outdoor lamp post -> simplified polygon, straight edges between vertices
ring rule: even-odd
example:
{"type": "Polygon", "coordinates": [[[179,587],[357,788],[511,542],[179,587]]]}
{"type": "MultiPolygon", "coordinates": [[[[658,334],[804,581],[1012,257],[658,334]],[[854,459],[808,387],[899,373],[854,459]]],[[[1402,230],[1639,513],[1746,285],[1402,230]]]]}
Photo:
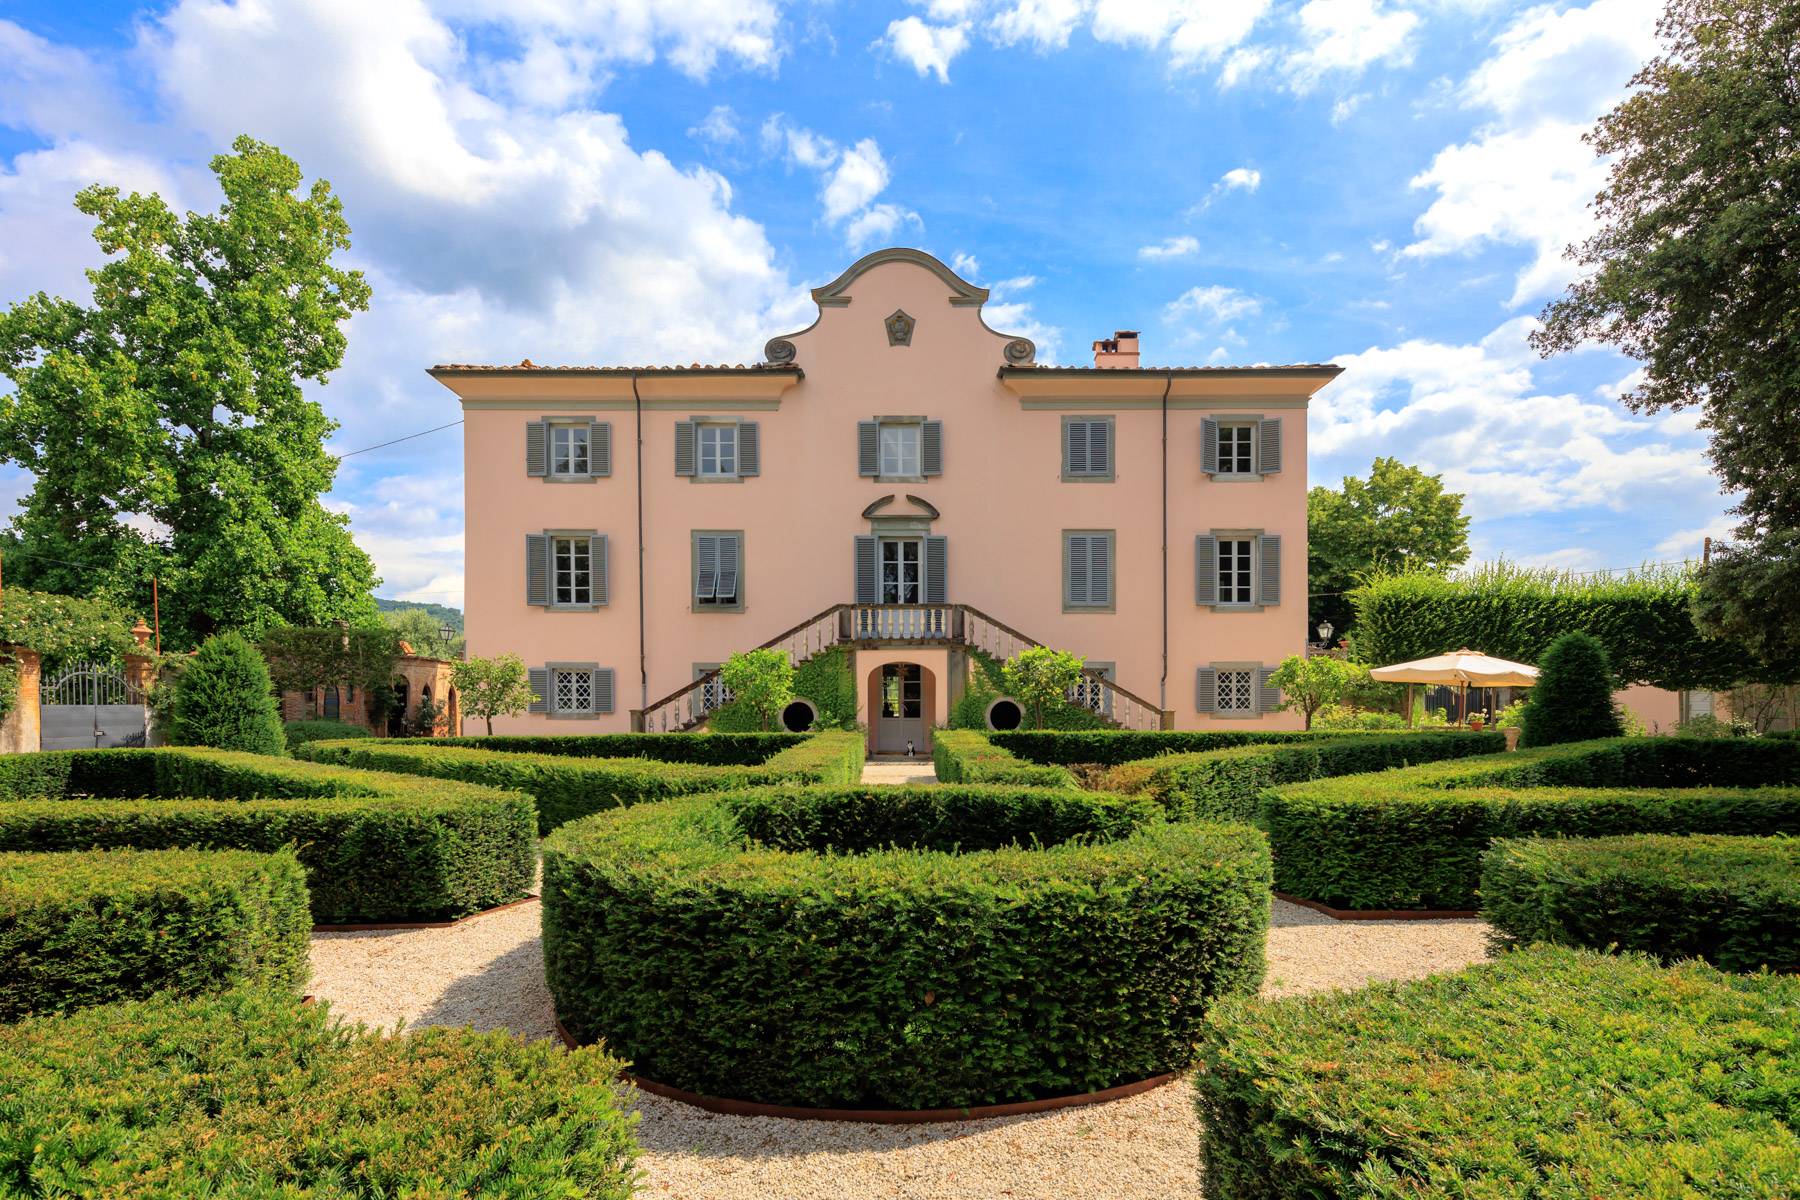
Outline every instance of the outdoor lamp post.
{"type": "Polygon", "coordinates": [[[1319,624],[1316,629],[1320,641],[1322,645],[1329,646],[1331,638],[1334,628],[1328,619],[1323,619],[1319,624]]]}

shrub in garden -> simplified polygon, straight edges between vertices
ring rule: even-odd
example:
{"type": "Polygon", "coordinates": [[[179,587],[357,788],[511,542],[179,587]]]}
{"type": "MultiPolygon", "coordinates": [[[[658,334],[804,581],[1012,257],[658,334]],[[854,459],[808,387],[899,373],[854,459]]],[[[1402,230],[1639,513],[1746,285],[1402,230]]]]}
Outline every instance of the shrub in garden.
{"type": "Polygon", "coordinates": [[[1058,787],[1074,786],[1074,777],[1062,767],[1026,763],[991,743],[988,738],[974,731],[945,729],[933,731],[933,762],[938,781],[946,783],[987,783],[1058,787]]]}
{"type": "Polygon", "coordinates": [[[171,742],[178,745],[205,746],[269,755],[281,754],[287,747],[267,665],[259,651],[239,634],[228,632],[207,639],[181,673],[175,689],[170,729],[171,742]]]}
{"type": "Polygon", "coordinates": [[[265,984],[295,993],[307,975],[311,924],[303,868],[285,848],[270,855],[239,851],[121,850],[56,853],[0,853],[0,1021],[170,991],[189,994],[226,989],[240,983],[265,984]]]}
{"type": "Polygon", "coordinates": [[[550,1040],[526,1044],[511,1035],[440,1026],[389,1038],[338,1022],[325,1005],[298,1006],[290,994],[240,989],[221,996],[184,1000],[166,996],[0,1027],[0,1186],[7,1194],[100,1195],[128,1200],[183,1196],[578,1196],[599,1200],[624,1200],[633,1193],[634,1121],[613,1085],[620,1063],[595,1047],[566,1052],[550,1040]]]}
{"type": "MultiPolygon", "coordinates": [[[[961,696],[952,706],[948,726],[957,729],[986,730],[987,709],[995,699],[1010,694],[1001,662],[985,652],[971,647],[967,652],[971,665],[969,678],[961,696]]],[[[1108,727],[1108,722],[1091,708],[1072,702],[1059,694],[1045,701],[1041,718],[1043,728],[1058,730],[1090,730],[1108,727]]]]}
{"type": "Polygon", "coordinates": [[[1614,703],[1611,665],[1602,642],[1590,635],[1576,632],[1563,635],[1550,644],[1539,664],[1539,678],[1522,713],[1520,746],[1531,747],[1620,736],[1625,731],[1614,703]]]}
{"type": "Polygon", "coordinates": [[[720,669],[719,681],[734,697],[733,704],[753,715],[762,731],[774,731],[782,711],[794,697],[795,668],[786,650],[764,648],[732,654],[720,669]]]}
{"type": "Polygon", "coordinates": [[[296,747],[313,741],[332,740],[374,736],[366,727],[335,719],[307,719],[284,722],[284,738],[290,751],[296,747]]]}
{"type": "Polygon", "coordinates": [[[1029,762],[1050,765],[1094,764],[1115,765],[1169,754],[1217,750],[1240,745],[1308,742],[1345,735],[1336,733],[1268,730],[1146,731],[1108,729],[995,731],[986,734],[991,743],[1029,762]]]}
{"type": "Polygon", "coordinates": [[[1451,975],[1278,1001],[1232,1000],[1216,1007],[1206,1023],[1194,1084],[1201,1121],[1204,1193],[1214,1200],[1323,1200],[1386,1197],[1772,1197],[1800,1194],[1800,1137],[1792,1126],[1792,1080],[1800,1077],[1800,978],[1779,975],[1733,976],[1693,962],[1665,970],[1646,959],[1539,946],[1451,975]]]}
{"type": "MultiPolygon", "coordinates": [[[[843,646],[833,646],[814,654],[794,668],[792,688],[793,697],[811,701],[817,714],[815,729],[855,729],[857,719],[856,683],[851,668],[850,652],[843,646]]],[[[713,734],[756,731],[763,728],[761,715],[747,704],[735,699],[711,711],[705,725],[713,734]]]]}
{"type": "Polygon", "coordinates": [[[1500,947],[1545,940],[1567,945],[1642,951],[1665,961],[1699,957],[1727,970],[1800,972],[1800,840],[1788,838],[1640,835],[1592,839],[1500,840],[1485,853],[1481,881],[1481,907],[1500,947]]]}
{"type": "Polygon", "coordinates": [[[1058,704],[1066,702],[1066,698],[1082,677],[1084,660],[1077,655],[1045,646],[1031,646],[1020,651],[1005,662],[1001,669],[1001,677],[1007,692],[1020,702],[1031,716],[1031,728],[1045,728],[1045,714],[1058,704]]]}
{"type": "Polygon", "coordinates": [[[547,977],[562,1020],[581,1039],[602,1038],[649,1079],[703,1093],[802,1106],[904,1108],[975,1105],[1091,1091],[1186,1066],[1201,1015],[1217,995],[1253,991],[1262,978],[1270,870],[1262,835],[1247,827],[1164,823],[1144,801],[1048,789],[943,785],[932,788],[783,788],[689,797],[605,813],[558,829],[544,843],[544,946],[547,977]]]}

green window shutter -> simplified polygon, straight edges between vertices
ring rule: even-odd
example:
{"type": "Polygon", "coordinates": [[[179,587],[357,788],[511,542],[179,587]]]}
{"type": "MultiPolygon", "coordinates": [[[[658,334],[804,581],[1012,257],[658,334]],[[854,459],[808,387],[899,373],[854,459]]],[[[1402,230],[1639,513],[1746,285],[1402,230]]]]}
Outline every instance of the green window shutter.
{"type": "Polygon", "coordinates": [[[543,534],[527,534],[526,539],[526,588],[528,605],[548,606],[550,601],[549,572],[550,538],[543,534]]]}
{"type": "Polygon", "coordinates": [[[925,572],[924,587],[924,602],[930,604],[947,604],[947,542],[945,536],[931,535],[924,539],[925,572]]]}
{"type": "Polygon", "coordinates": [[[880,602],[877,577],[877,552],[876,537],[869,535],[856,535],[854,550],[854,580],[855,604],[872,604],[880,602]]]}
{"type": "Polygon", "coordinates": [[[1090,603],[1090,538],[1084,534],[1067,534],[1065,538],[1065,603],[1071,605],[1084,605],[1090,603]]]}
{"type": "Polygon", "coordinates": [[[597,477],[606,477],[612,475],[612,443],[610,423],[594,421],[589,425],[589,457],[590,475],[597,477]]]}
{"type": "Polygon", "coordinates": [[[1113,471],[1112,439],[1113,425],[1109,419],[1099,419],[1088,422],[1089,473],[1096,476],[1110,476],[1113,471]]]}
{"type": "Polygon", "coordinates": [[[1202,713],[1215,713],[1217,706],[1217,692],[1218,682],[1216,669],[1209,667],[1199,667],[1196,673],[1196,711],[1202,713]]]}
{"type": "Polygon", "coordinates": [[[1281,539],[1279,535],[1265,535],[1259,537],[1259,560],[1258,603],[1267,606],[1279,605],[1281,597],[1281,539]]]}
{"type": "Polygon", "coordinates": [[[594,712],[600,714],[609,714],[614,711],[615,699],[615,671],[611,668],[600,668],[592,670],[591,689],[592,704],[594,712]]]}
{"type": "Polygon", "coordinates": [[[675,428],[675,475],[680,476],[692,476],[696,475],[695,423],[689,420],[677,422],[675,428]]]}
{"type": "Polygon", "coordinates": [[[1256,670],[1257,694],[1257,710],[1258,714],[1278,711],[1281,701],[1280,689],[1274,686],[1269,681],[1275,670],[1268,667],[1261,667],[1256,670]]]}
{"type": "Polygon", "coordinates": [[[921,474],[926,477],[941,476],[943,469],[943,438],[942,421],[928,420],[923,423],[921,431],[921,474]]]}
{"type": "Polygon", "coordinates": [[[1197,535],[1195,542],[1195,604],[1205,606],[1218,604],[1218,541],[1215,536],[1208,534],[1197,535]]]}
{"type": "Polygon", "coordinates": [[[548,473],[547,423],[542,420],[527,422],[526,433],[526,468],[528,476],[537,477],[546,477],[548,473]]]}
{"type": "Polygon", "coordinates": [[[1064,467],[1066,475],[1081,476],[1090,474],[1089,425],[1087,421],[1070,419],[1064,424],[1064,467]]]}
{"type": "Polygon", "coordinates": [[[713,535],[699,535],[694,539],[695,583],[694,599],[697,604],[713,603],[717,596],[719,538],[713,535]]]}
{"type": "Polygon", "coordinates": [[[860,421],[858,425],[858,475],[865,477],[879,477],[879,424],[873,421],[860,421]]]}
{"type": "Polygon", "coordinates": [[[549,709],[549,672],[547,668],[531,668],[528,672],[528,684],[535,697],[528,706],[529,713],[547,713],[549,709]]]}
{"type": "Polygon", "coordinates": [[[1216,474],[1219,470],[1219,421],[1208,416],[1201,421],[1201,463],[1202,471],[1209,474],[1216,474]]]}
{"type": "Polygon", "coordinates": [[[1258,470],[1262,475],[1281,472],[1282,452],[1281,432],[1282,424],[1281,418],[1264,418],[1259,421],[1258,448],[1258,470]]]}
{"type": "Polygon", "coordinates": [[[595,605],[599,606],[609,604],[609,574],[608,539],[606,535],[590,536],[589,540],[592,599],[595,605]]]}
{"type": "Polygon", "coordinates": [[[718,565],[718,574],[715,598],[720,605],[734,605],[739,603],[741,540],[738,535],[721,535],[716,538],[718,565]]]}
{"type": "Polygon", "coordinates": [[[740,477],[758,476],[760,472],[760,447],[759,426],[758,422],[739,422],[737,429],[737,472],[740,477]]]}
{"type": "Polygon", "coordinates": [[[1113,534],[1095,534],[1088,537],[1089,561],[1089,602],[1096,605],[1109,605],[1113,603],[1111,562],[1113,534]]]}

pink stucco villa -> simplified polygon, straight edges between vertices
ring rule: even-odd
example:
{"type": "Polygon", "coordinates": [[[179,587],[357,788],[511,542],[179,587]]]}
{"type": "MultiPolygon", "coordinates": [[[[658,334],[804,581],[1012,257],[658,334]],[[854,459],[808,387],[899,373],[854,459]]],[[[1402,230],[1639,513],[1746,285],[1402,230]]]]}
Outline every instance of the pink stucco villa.
{"type": "Polygon", "coordinates": [[[1031,341],[989,328],[982,316],[987,294],[923,251],[897,248],[870,253],[812,294],[820,315],[808,328],[769,340],[763,362],[748,366],[437,366],[431,373],[460,397],[465,416],[467,635],[470,654],[519,653],[531,667],[541,704],[495,729],[581,731],[693,728],[721,698],[710,671],[735,651],[778,644],[801,660],[829,646],[847,645],[872,751],[924,750],[968,680],[972,647],[1003,658],[1034,641],[1082,654],[1093,673],[1076,696],[1122,725],[1141,728],[1295,727],[1265,679],[1277,662],[1304,649],[1307,628],[1306,415],[1310,397],[1340,372],[1336,366],[1145,367],[1133,332],[1096,342],[1092,366],[1040,366],[1031,341]]]}

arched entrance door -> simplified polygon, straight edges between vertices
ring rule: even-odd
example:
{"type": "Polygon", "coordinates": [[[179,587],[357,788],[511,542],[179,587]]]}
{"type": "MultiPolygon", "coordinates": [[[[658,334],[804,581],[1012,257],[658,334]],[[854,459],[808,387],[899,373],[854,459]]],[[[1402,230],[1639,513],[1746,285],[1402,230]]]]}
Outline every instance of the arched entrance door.
{"type": "Polygon", "coordinates": [[[877,694],[875,749],[881,754],[905,754],[910,746],[915,753],[923,753],[927,745],[925,674],[920,665],[912,663],[892,663],[881,666],[877,694]]]}

